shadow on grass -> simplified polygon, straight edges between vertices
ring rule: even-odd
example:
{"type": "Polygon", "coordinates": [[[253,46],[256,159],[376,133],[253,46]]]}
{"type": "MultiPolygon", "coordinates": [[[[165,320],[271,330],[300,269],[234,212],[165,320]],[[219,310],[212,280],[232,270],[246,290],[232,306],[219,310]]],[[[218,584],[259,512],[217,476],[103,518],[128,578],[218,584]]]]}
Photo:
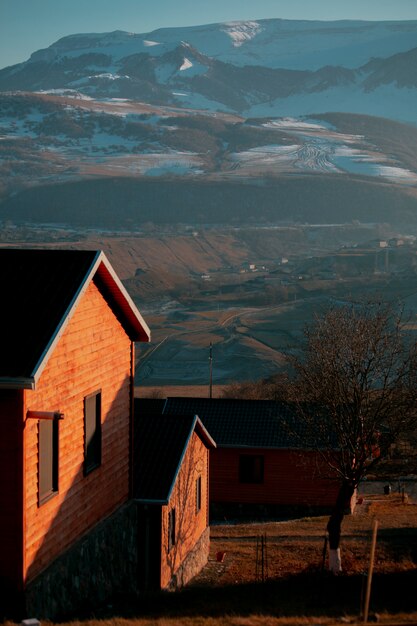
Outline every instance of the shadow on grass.
{"type": "Polygon", "coordinates": [[[379,529],[378,534],[378,546],[384,545],[385,553],[392,562],[400,563],[408,560],[417,565],[417,529],[413,527],[389,529],[391,528],[379,529]]]}
{"type": "MultiPolygon", "coordinates": [[[[143,594],[136,598],[128,597],[114,598],[111,606],[77,615],[78,619],[84,620],[93,618],[100,619],[116,617],[133,618],[178,618],[202,616],[207,617],[219,617],[225,615],[233,615],[246,616],[256,614],[275,616],[338,616],[346,614],[359,615],[366,580],[366,576],[354,575],[333,576],[325,572],[307,573],[282,579],[243,585],[216,587],[190,587],[174,592],[163,592],[143,594]]],[[[373,580],[370,609],[375,612],[409,612],[417,610],[417,570],[392,574],[374,575],[373,580]]]]}

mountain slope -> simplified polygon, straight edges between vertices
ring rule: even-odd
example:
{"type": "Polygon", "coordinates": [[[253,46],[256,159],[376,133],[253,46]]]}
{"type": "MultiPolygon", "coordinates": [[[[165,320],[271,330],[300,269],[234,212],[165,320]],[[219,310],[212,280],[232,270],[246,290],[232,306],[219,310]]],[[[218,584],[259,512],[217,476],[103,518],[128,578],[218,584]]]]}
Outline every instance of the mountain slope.
{"type": "Polygon", "coordinates": [[[158,30],[144,35],[122,32],[77,34],[65,37],[44,50],[35,51],[27,62],[0,70],[0,219],[22,222],[73,224],[83,227],[138,228],[150,221],[162,224],[275,223],[298,221],[337,223],[341,220],[383,221],[398,225],[415,225],[417,210],[417,22],[320,22],[265,20],[158,30]]]}
{"type": "Polygon", "coordinates": [[[74,35],[61,39],[46,49],[35,52],[28,61],[0,71],[0,91],[47,91],[56,90],[78,91],[92,98],[125,98],[156,104],[235,112],[245,116],[268,115],[307,115],[332,111],[371,114],[374,109],[377,115],[417,124],[417,22],[316,22],[277,20],[261,20],[257,22],[239,22],[184,28],[162,29],[143,35],[115,31],[111,33],[74,35]]]}

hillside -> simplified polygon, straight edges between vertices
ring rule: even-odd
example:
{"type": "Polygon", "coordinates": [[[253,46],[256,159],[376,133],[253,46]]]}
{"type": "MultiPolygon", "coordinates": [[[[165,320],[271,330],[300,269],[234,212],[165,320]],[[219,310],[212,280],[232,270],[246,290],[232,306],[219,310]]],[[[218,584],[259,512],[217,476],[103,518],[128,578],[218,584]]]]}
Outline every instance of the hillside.
{"type": "Polygon", "coordinates": [[[33,186],[4,200],[0,205],[0,220],[10,220],[15,223],[54,224],[90,229],[135,230],[150,222],[156,225],[188,224],[198,226],[206,224],[214,225],[271,224],[295,222],[304,223],[343,223],[354,220],[369,222],[387,222],[398,227],[415,227],[417,220],[417,197],[413,190],[352,176],[319,175],[273,178],[262,181],[244,181],[194,180],[118,178],[112,177],[33,186]]]}

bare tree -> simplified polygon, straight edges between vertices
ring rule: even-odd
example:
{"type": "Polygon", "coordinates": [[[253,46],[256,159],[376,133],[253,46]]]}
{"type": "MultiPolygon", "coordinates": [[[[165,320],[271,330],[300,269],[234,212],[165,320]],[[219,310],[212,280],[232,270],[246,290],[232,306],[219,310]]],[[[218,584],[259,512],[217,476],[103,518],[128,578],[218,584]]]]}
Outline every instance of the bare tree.
{"type": "Polygon", "coordinates": [[[294,371],[291,396],[299,398],[299,414],[305,426],[305,437],[325,460],[332,475],[340,480],[340,491],[327,525],[330,551],[329,567],[334,572],[341,571],[340,548],[341,527],[346,507],[359,483],[374,466],[387,455],[391,446],[398,438],[414,428],[417,422],[417,353],[415,343],[403,320],[402,313],[388,304],[371,302],[331,308],[305,329],[305,348],[301,357],[290,358],[294,371]]]}
{"type": "Polygon", "coordinates": [[[279,373],[262,380],[254,381],[233,382],[226,387],[222,393],[222,398],[242,399],[261,400],[289,400],[289,381],[287,373],[279,373]]]}

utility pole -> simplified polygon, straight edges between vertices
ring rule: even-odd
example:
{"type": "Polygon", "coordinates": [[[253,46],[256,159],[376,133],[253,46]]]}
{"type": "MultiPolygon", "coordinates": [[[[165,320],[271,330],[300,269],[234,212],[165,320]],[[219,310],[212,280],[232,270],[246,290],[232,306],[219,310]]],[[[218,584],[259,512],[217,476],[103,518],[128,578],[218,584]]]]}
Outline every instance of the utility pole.
{"type": "Polygon", "coordinates": [[[209,353],[209,398],[212,398],[212,342],[210,342],[209,353]]]}

